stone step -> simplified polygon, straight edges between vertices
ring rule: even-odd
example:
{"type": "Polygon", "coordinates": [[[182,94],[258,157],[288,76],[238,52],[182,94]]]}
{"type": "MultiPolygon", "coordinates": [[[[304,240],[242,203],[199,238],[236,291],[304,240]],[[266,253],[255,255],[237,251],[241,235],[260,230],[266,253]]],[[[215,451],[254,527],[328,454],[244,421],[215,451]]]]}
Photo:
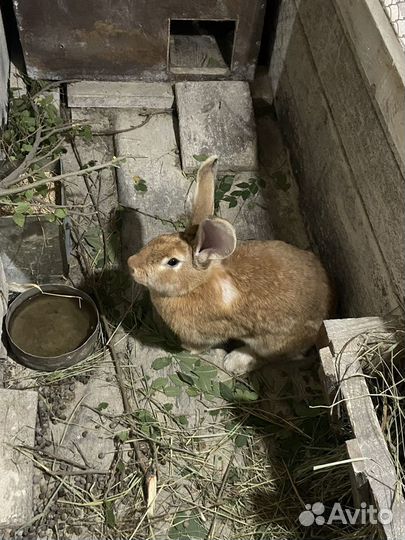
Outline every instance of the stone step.
{"type": "Polygon", "coordinates": [[[15,447],[21,445],[34,447],[37,404],[37,393],[29,390],[16,390],[0,389],[0,416],[2,420],[0,427],[0,527],[13,527],[22,525],[32,517],[32,498],[33,464],[32,460],[24,455],[15,447]]]}
{"type": "Polygon", "coordinates": [[[83,81],[69,84],[67,88],[67,94],[68,106],[74,108],[85,108],[89,107],[104,108],[130,108],[139,109],[147,111],[164,111],[169,110],[173,107],[174,97],[172,87],[169,83],[122,82],[83,81]]]}
{"type": "Polygon", "coordinates": [[[176,83],[175,88],[176,100],[178,112],[182,165],[184,172],[188,173],[193,172],[198,168],[199,163],[194,156],[218,154],[219,158],[219,170],[226,171],[253,171],[257,169],[257,151],[256,134],[253,107],[248,83],[240,81],[211,81],[207,82],[184,82],[176,83]]]}
{"type": "MultiPolygon", "coordinates": [[[[171,114],[153,115],[148,122],[140,128],[125,132],[118,133],[115,137],[117,156],[128,156],[126,161],[117,169],[118,191],[119,203],[127,210],[122,229],[122,246],[123,258],[132,254],[154,237],[160,234],[176,231],[174,225],[183,218],[185,213],[184,200],[191,181],[184,176],[180,166],[173,118],[171,114]],[[146,191],[141,191],[140,183],[145,185],[146,191]]],[[[116,116],[114,129],[118,131],[141,123],[146,119],[135,111],[120,111],[116,116]]]]}

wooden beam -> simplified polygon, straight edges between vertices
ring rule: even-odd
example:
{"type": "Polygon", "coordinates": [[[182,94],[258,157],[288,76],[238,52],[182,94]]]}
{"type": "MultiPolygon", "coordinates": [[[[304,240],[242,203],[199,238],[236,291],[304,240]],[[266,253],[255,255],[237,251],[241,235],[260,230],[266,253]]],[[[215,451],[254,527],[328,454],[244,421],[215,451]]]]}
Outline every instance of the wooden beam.
{"type": "MultiPolygon", "coordinates": [[[[343,403],[357,444],[348,443],[349,457],[362,457],[364,461],[352,463],[352,480],[358,486],[360,473],[366,476],[372,499],[378,510],[390,510],[392,514],[392,523],[379,523],[381,537],[388,540],[397,540],[405,537],[405,501],[392,457],[389,451],[378,420],[369,391],[358,357],[361,344],[360,338],[362,334],[375,329],[380,330],[386,328],[387,322],[374,316],[369,318],[325,321],[325,329],[329,342],[329,353],[333,354],[338,388],[338,394],[332,402],[343,403]]],[[[355,488],[353,497],[359,501],[360,495],[366,496],[363,479],[360,483],[362,489],[355,488]]],[[[321,350],[322,366],[325,365],[325,359],[329,359],[329,366],[327,370],[330,375],[331,370],[328,352],[321,350]]]]}

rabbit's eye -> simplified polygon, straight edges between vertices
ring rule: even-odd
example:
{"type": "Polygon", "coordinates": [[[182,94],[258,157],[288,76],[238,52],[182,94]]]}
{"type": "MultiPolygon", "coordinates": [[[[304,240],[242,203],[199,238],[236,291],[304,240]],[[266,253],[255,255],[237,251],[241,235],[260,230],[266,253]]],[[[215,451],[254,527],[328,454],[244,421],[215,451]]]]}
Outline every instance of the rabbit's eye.
{"type": "Polygon", "coordinates": [[[179,260],[175,258],[172,258],[167,261],[167,265],[168,265],[172,267],[173,267],[177,266],[180,261],[179,260]]]}

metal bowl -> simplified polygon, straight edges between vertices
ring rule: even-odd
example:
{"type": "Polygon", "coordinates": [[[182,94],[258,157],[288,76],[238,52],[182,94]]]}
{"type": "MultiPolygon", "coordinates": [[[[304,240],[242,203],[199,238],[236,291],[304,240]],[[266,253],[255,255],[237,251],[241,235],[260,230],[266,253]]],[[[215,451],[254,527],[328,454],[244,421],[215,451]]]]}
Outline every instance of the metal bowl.
{"type": "Polygon", "coordinates": [[[19,363],[34,370],[47,371],[53,371],[71,366],[79,362],[89,356],[94,349],[97,341],[100,329],[100,325],[99,314],[96,305],[90,296],[83,292],[75,288],[64,285],[54,284],[46,284],[40,286],[41,290],[46,293],[50,293],[80,297],[85,302],[88,309],[93,312],[95,321],[94,328],[81,345],[74,349],[66,352],[57,356],[38,356],[20,348],[12,339],[10,331],[12,322],[17,309],[34,296],[41,295],[41,291],[34,287],[20,294],[9,306],[5,320],[5,329],[10,348],[13,354],[13,359],[19,363]]]}

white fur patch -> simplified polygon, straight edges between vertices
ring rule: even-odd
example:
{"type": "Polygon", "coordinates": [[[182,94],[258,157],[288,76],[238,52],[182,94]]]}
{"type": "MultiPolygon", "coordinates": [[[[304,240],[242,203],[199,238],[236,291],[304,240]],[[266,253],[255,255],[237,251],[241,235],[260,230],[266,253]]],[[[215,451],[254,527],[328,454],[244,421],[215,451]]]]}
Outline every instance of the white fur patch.
{"type": "Polygon", "coordinates": [[[223,303],[228,306],[234,303],[239,296],[239,292],[238,291],[232,282],[232,280],[228,278],[219,280],[219,285],[221,289],[223,303]]]}
{"type": "Polygon", "coordinates": [[[248,352],[247,352],[244,347],[232,351],[225,356],[224,362],[224,366],[227,371],[236,375],[243,375],[255,369],[260,365],[256,359],[248,352]]]}

